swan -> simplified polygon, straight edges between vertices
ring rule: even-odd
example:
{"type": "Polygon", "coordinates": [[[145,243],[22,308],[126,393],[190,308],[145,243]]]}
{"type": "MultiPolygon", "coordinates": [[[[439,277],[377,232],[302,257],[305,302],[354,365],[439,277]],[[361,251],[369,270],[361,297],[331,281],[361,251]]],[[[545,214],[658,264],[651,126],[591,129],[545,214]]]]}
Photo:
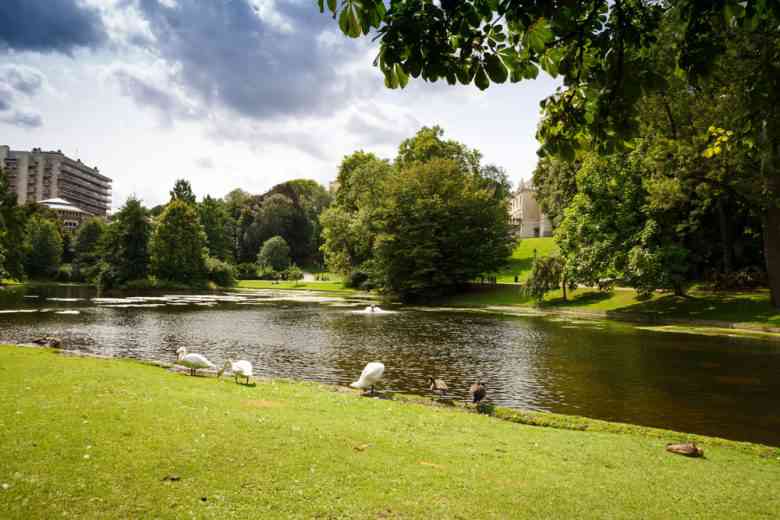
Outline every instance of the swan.
{"type": "Polygon", "coordinates": [[[477,404],[481,401],[486,397],[486,389],[485,384],[479,381],[473,384],[472,384],[469,390],[469,393],[472,398],[472,403],[477,404]]]}
{"type": "Polygon", "coordinates": [[[385,367],[383,363],[379,362],[371,362],[366,365],[361,374],[359,380],[350,384],[350,387],[364,390],[370,387],[370,394],[374,395],[374,386],[382,377],[385,367]]]}
{"type": "Polygon", "coordinates": [[[216,366],[212,363],[203,355],[195,353],[187,353],[187,349],[184,347],[180,347],[177,351],[177,359],[176,364],[178,364],[190,368],[191,375],[196,375],[197,369],[210,368],[216,368],[216,366]]]}
{"type": "Polygon", "coordinates": [[[253,378],[253,367],[252,363],[246,360],[233,361],[232,359],[228,359],[223,366],[218,372],[217,377],[220,378],[226,369],[230,369],[237,384],[238,382],[238,376],[246,377],[246,384],[249,384],[251,378],[253,378]]]}

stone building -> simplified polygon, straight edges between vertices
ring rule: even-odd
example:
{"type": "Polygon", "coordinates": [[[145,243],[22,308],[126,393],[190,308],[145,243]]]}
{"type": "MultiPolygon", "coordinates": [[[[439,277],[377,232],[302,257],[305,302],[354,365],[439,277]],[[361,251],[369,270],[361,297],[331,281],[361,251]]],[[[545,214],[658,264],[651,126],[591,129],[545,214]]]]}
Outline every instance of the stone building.
{"type": "Polygon", "coordinates": [[[0,163],[9,181],[10,189],[16,193],[18,203],[39,202],[55,199],[62,200],[89,215],[106,216],[111,206],[111,179],[100,174],[98,168],[88,167],[80,161],[69,158],[60,151],[44,151],[39,148],[34,148],[30,151],[15,151],[4,145],[0,145],[0,163]]]}
{"type": "Polygon", "coordinates": [[[58,218],[62,221],[65,228],[73,231],[92,215],[64,199],[58,198],[53,198],[40,201],[38,203],[49,208],[57,214],[58,218]]]}
{"type": "Polygon", "coordinates": [[[509,218],[510,222],[514,227],[515,235],[520,238],[552,236],[552,226],[550,220],[541,210],[535,198],[535,190],[530,182],[526,182],[521,180],[510,201],[509,218]]]}

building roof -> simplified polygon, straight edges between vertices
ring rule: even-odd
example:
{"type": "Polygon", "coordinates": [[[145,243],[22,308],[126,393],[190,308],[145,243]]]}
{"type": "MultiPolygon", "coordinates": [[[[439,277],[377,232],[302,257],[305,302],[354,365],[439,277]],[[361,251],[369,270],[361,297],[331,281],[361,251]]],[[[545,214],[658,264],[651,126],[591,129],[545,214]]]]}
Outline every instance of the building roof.
{"type": "Polygon", "coordinates": [[[58,210],[71,211],[79,213],[83,213],[87,214],[89,213],[81,209],[70,202],[61,198],[54,198],[38,201],[38,203],[46,206],[53,210],[58,210]]]}

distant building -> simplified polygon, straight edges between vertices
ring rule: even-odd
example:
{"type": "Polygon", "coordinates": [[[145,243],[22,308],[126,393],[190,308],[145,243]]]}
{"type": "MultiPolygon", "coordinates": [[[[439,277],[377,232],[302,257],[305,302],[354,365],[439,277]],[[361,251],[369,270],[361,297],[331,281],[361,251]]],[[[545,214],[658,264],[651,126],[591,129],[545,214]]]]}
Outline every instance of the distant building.
{"type": "Polygon", "coordinates": [[[56,213],[66,229],[73,230],[77,228],[82,223],[93,215],[79,208],[66,200],[59,198],[53,198],[40,201],[38,203],[49,208],[56,213]]]}
{"type": "Polygon", "coordinates": [[[516,191],[513,193],[510,204],[509,217],[510,223],[515,227],[515,235],[522,238],[535,237],[543,237],[552,236],[552,226],[550,220],[541,210],[536,200],[535,194],[535,190],[531,183],[527,183],[521,180],[516,191]]]}
{"type": "MultiPolygon", "coordinates": [[[[111,205],[111,193],[112,179],[100,174],[98,168],[90,168],[80,161],[69,158],[60,151],[44,151],[39,148],[34,148],[30,151],[15,151],[4,145],[0,145],[0,162],[8,179],[11,190],[15,191],[18,203],[41,202],[54,199],[63,201],[88,215],[107,216],[111,205]]],[[[61,203],[52,203],[61,207],[61,203]]]]}

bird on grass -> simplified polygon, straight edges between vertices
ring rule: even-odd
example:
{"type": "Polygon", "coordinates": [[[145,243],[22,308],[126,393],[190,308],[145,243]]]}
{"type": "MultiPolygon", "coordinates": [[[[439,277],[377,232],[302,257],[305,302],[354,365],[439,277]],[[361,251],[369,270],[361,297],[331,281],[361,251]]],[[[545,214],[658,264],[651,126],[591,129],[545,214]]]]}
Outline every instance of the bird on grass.
{"type": "Polygon", "coordinates": [[[217,373],[217,377],[220,378],[226,369],[230,369],[234,377],[235,382],[238,383],[238,377],[240,376],[246,378],[246,384],[249,384],[251,379],[253,378],[253,367],[252,363],[246,360],[233,361],[233,359],[228,359],[217,373]]]}
{"type": "Polygon", "coordinates": [[[195,353],[188,353],[186,347],[180,347],[177,351],[177,359],[176,364],[184,366],[190,369],[190,375],[195,376],[198,369],[211,368],[216,368],[216,366],[212,363],[203,355],[195,353]]]}
{"type": "Polygon", "coordinates": [[[448,387],[445,381],[441,379],[436,379],[432,376],[428,376],[428,380],[429,388],[432,392],[442,396],[447,394],[448,387]]]}
{"type": "Polygon", "coordinates": [[[470,386],[469,393],[473,402],[471,403],[478,404],[486,397],[486,388],[484,384],[480,380],[470,386]]]}
{"type": "Polygon", "coordinates": [[[371,362],[366,365],[361,374],[360,378],[356,381],[350,384],[351,387],[365,390],[370,388],[369,395],[374,395],[374,386],[381,378],[384,372],[385,367],[383,363],[379,362],[371,362]]]}

